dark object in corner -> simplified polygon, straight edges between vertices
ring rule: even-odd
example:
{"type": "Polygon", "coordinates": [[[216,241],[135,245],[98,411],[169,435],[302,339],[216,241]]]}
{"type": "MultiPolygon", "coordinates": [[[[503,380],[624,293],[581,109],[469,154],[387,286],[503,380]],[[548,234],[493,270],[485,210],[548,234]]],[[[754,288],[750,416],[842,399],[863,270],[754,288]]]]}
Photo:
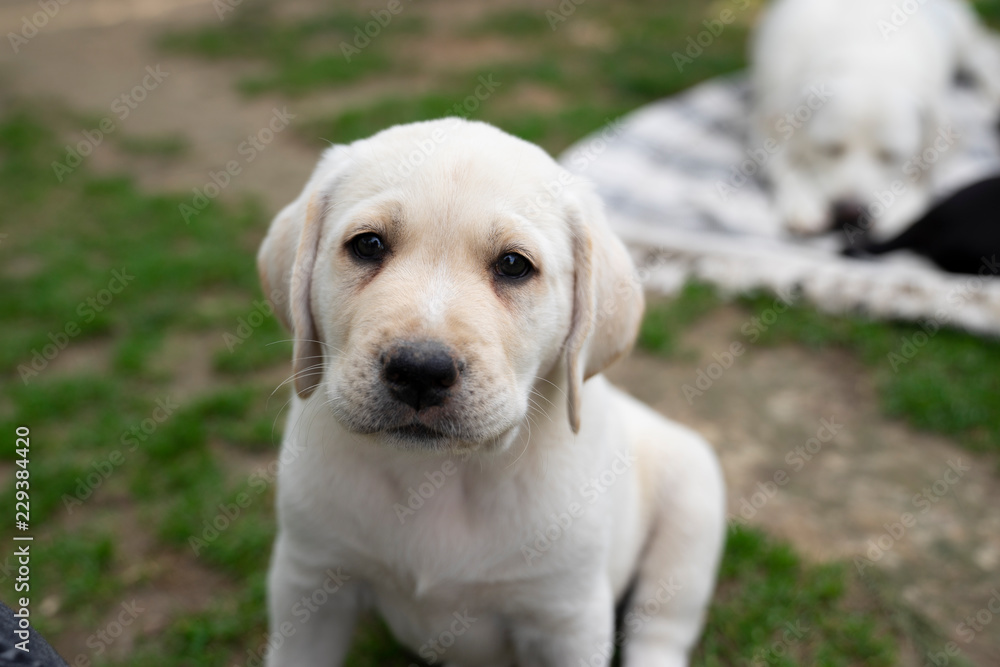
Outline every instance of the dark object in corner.
{"type": "Polygon", "coordinates": [[[879,255],[898,250],[907,249],[927,257],[944,270],[955,273],[978,274],[985,268],[988,273],[997,273],[995,256],[1000,254],[1000,175],[969,186],[936,205],[923,217],[894,239],[883,243],[860,244],[844,249],[843,255],[861,258],[870,255],[879,255]]]}
{"type": "Polygon", "coordinates": [[[28,646],[31,652],[26,652],[17,648],[16,644],[23,639],[14,633],[20,629],[19,620],[14,616],[14,612],[2,602],[0,602],[0,667],[68,667],[66,663],[46,641],[33,627],[28,628],[29,636],[28,646]]]}

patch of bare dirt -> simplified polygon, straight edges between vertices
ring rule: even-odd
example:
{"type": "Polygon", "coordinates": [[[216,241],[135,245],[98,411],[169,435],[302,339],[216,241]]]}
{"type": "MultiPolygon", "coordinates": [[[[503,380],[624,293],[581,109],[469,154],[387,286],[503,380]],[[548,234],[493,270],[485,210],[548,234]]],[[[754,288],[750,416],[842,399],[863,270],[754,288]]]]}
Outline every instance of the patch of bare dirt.
{"type": "MultiPolygon", "coordinates": [[[[684,339],[694,356],[668,360],[637,354],[611,371],[612,379],[669,416],[700,429],[718,449],[728,479],[730,513],[790,541],[815,560],[869,558],[911,604],[957,640],[964,657],[984,666],[1000,664],[1000,633],[989,625],[967,644],[958,630],[965,617],[984,609],[1000,579],[1000,490],[993,460],[974,457],[946,439],[914,431],[881,415],[870,374],[845,354],[832,351],[817,353],[794,347],[750,348],[689,402],[682,392],[734,342],[747,343],[735,333],[745,317],[736,309],[723,309],[707,318],[684,339]],[[897,529],[906,514],[913,515],[912,525],[897,529]]],[[[239,159],[238,146],[267,124],[277,107],[304,119],[400,89],[410,92],[429,86],[430,77],[410,81],[374,80],[292,101],[276,96],[242,97],[233,82],[255,65],[203,60],[164,54],[153,43],[167,27],[219,23],[211,3],[157,0],[105,0],[68,4],[17,54],[0,48],[0,75],[6,96],[59,99],[72,109],[113,118],[117,132],[146,136],[183,136],[190,148],[181,158],[152,166],[114,154],[110,141],[100,144],[89,159],[102,170],[128,165],[141,184],[154,191],[200,189],[228,160],[239,159]],[[137,85],[157,65],[169,75],[123,119],[111,108],[114,100],[137,85]]],[[[186,554],[167,551],[146,533],[144,523],[130,507],[111,509],[124,560],[135,568],[120,573],[148,609],[135,632],[158,632],[172,613],[201,607],[233,585],[186,554]]],[[[260,195],[271,213],[298,194],[320,151],[284,129],[224,190],[222,197],[260,195]]],[[[169,335],[153,364],[173,377],[174,398],[183,401],[219,385],[212,371],[212,354],[222,344],[218,333],[169,335]]],[[[430,23],[432,35],[454,34],[493,12],[516,7],[551,9],[551,1],[505,0],[495,4],[429,0],[420,10],[430,23]]],[[[507,42],[451,37],[430,53],[413,52],[444,68],[455,60],[509,58],[507,42]]],[[[610,46],[603,28],[580,21],[567,27],[574,42],[599,48],[610,46]]],[[[38,8],[34,0],[17,0],[0,7],[0,24],[14,26],[38,8]]],[[[516,94],[538,109],[559,103],[548,90],[524,86],[516,94]]],[[[73,657],[90,632],[79,631],[58,637],[58,647],[73,657]]],[[[295,0],[278,8],[296,16],[314,14],[314,0],[295,0]]],[[[253,465],[259,456],[225,451],[223,458],[243,470],[253,465]]],[[[274,368],[274,385],[286,378],[288,367],[274,368]]],[[[69,357],[69,369],[86,367],[69,357]]],[[[34,268],[26,264],[15,270],[30,273],[34,268]]],[[[272,400],[288,399],[281,389],[272,400]]],[[[58,609],[58,599],[44,608],[58,609]]]]}
{"type": "MultiPolygon", "coordinates": [[[[149,531],[149,522],[123,497],[116,502],[105,496],[87,509],[86,516],[99,518],[88,524],[89,529],[111,531],[116,535],[114,568],[108,576],[117,577],[124,585],[115,602],[106,609],[92,628],[69,628],[53,640],[54,647],[73,665],[81,654],[88,659],[95,659],[94,645],[106,646],[105,658],[120,659],[127,657],[141,638],[162,633],[176,616],[205,610],[216,600],[233,593],[237,586],[232,581],[200,563],[193,553],[165,548],[149,531]],[[105,643],[105,637],[113,640],[105,643]]],[[[42,601],[43,614],[56,615],[61,603],[58,594],[51,594],[42,601]]]]}
{"type": "Polygon", "coordinates": [[[960,625],[966,617],[984,608],[1000,583],[1000,490],[994,457],[976,456],[945,438],[920,432],[882,416],[870,373],[845,352],[817,352],[798,347],[756,348],[738,332],[747,315],[733,307],[711,314],[686,334],[682,344],[694,354],[666,361],[639,352],[608,373],[614,381],[670,417],[697,428],[713,443],[722,461],[728,484],[728,510],[733,521],[746,521],[794,544],[804,555],[817,561],[844,560],[862,571],[880,570],[907,603],[959,644],[963,657],[983,666],[1000,664],[1000,632],[978,632],[970,643],[960,625]],[[731,344],[742,343],[747,351],[727,361],[731,344]],[[685,395],[685,384],[704,393],[685,395]]]}
{"type": "Polygon", "coordinates": [[[449,37],[435,33],[422,39],[413,41],[398,50],[403,57],[419,58],[422,66],[441,71],[458,70],[462,71],[482,65],[514,60],[522,60],[531,53],[522,48],[518,48],[507,40],[495,37],[476,37],[460,38],[453,35],[449,37]]]}
{"type": "Polygon", "coordinates": [[[50,362],[45,372],[53,377],[88,374],[100,374],[110,372],[112,348],[110,341],[102,338],[72,342],[50,362]]]}
{"type": "Polygon", "coordinates": [[[215,351],[221,345],[222,339],[218,331],[210,332],[179,332],[168,335],[160,348],[153,356],[150,363],[151,368],[154,372],[168,374],[171,378],[167,391],[172,399],[182,404],[192,399],[205,394],[218,386],[218,379],[213,372],[213,359],[215,351]]]}
{"type": "MultiPolygon", "coordinates": [[[[89,23],[78,28],[60,29],[62,22],[71,18],[69,9],[89,3],[69,3],[15,55],[11,49],[0,50],[0,70],[9,94],[28,99],[57,99],[74,109],[114,123],[112,134],[126,133],[143,136],[184,136],[189,147],[183,160],[164,161],[157,170],[133,172],[140,184],[154,190],[189,192],[211,182],[210,173],[224,167],[228,161],[237,160],[242,168],[219,196],[239,197],[262,192],[271,211],[293,199],[314,165],[318,151],[296,139],[290,127],[282,130],[250,161],[239,150],[242,143],[268,126],[277,111],[299,116],[298,106],[277,96],[244,97],[235,89],[234,82],[255,66],[251,63],[213,62],[165,53],[156,47],[156,40],[165,30],[198,24],[215,24],[220,21],[210,3],[160,3],[156,18],[89,23]],[[150,87],[131,107],[115,102],[145,81],[150,87]],[[160,72],[158,79],[148,78],[151,70],[160,72]]],[[[115,152],[112,139],[103,139],[85,160],[92,166],[108,169],[132,164],[115,152]]],[[[6,9],[14,15],[37,11],[36,3],[19,1],[6,9]]],[[[75,141],[84,140],[82,131],[75,141]]]]}
{"type": "Polygon", "coordinates": [[[502,100],[497,101],[498,108],[508,109],[512,112],[529,112],[533,111],[546,112],[554,111],[563,107],[563,98],[558,92],[545,86],[533,83],[515,83],[502,100]]]}
{"type": "Polygon", "coordinates": [[[23,253],[20,253],[12,256],[8,256],[5,260],[3,270],[4,274],[13,279],[24,279],[32,277],[40,273],[45,268],[45,264],[40,258],[23,253]]]}

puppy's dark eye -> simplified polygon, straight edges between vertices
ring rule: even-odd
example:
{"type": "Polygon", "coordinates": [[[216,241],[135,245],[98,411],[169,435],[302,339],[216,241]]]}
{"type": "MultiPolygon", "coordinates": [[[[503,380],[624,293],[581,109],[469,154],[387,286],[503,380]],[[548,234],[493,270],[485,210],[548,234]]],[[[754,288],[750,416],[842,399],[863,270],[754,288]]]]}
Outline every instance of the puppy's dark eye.
{"type": "Polygon", "coordinates": [[[387,250],[384,242],[376,233],[365,233],[354,238],[350,241],[350,245],[353,251],[358,258],[366,260],[377,260],[385,256],[387,250]]]}
{"type": "Polygon", "coordinates": [[[516,279],[523,278],[530,274],[533,268],[530,262],[523,256],[517,253],[509,253],[504,255],[500,258],[495,266],[495,271],[499,276],[516,279]]]}

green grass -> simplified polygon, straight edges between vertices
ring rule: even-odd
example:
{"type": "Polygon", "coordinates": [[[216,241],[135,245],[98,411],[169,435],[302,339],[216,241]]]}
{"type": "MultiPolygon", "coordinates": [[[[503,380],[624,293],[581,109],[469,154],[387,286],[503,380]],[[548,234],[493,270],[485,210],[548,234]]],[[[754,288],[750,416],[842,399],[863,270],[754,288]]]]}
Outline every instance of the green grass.
{"type": "MultiPolygon", "coordinates": [[[[203,611],[175,614],[165,632],[141,638],[129,665],[215,665],[242,655],[265,637],[264,574],[274,531],[272,470],[232,466],[239,453],[274,448],[274,427],[284,398],[267,399],[269,387],[253,380],[253,373],[286,361],[288,344],[267,345],[287,337],[270,317],[230,353],[222,336],[235,331],[258,297],[251,248],[242,240],[249,225],[265,223],[253,207],[210,205],[196,225],[180,225],[178,207],[184,196],[142,194],[128,179],[95,177],[83,166],[61,185],[54,180],[48,162],[58,151],[55,134],[26,109],[0,122],[0,169],[11,177],[0,185],[9,207],[0,220],[10,232],[4,252],[29,253],[42,263],[32,275],[16,278],[39,298],[21,298],[12,277],[0,273],[0,288],[15,296],[3,302],[4,317],[17,323],[21,344],[4,357],[2,371],[12,379],[0,391],[12,409],[4,424],[30,423],[41,453],[33,460],[33,520],[50,528],[44,557],[38,560],[40,590],[59,591],[59,615],[37,619],[38,628],[55,636],[71,627],[100,628],[102,615],[129,596],[128,558],[107,526],[116,506],[134,505],[158,549],[179,554],[233,582],[233,591],[203,611]],[[76,314],[77,304],[107,285],[109,267],[127,266],[136,278],[66,348],[86,340],[106,342],[112,352],[107,373],[72,374],[45,368],[23,385],[16,374],[31,347],[45,344],[48,332],[76,314]],[[169,335],[182,331],[216,331],[218,342],[209,363],[233,380],[172,408],[168,419],[153,424],[157,400],[169,395],[173,374],[155,371],[169,335]],[[233,305],[193,316],[186,296],[210,290],[241,296],[233,305]],[[48,244],[50,226],[70,212],[78,222],[48,244]],[[10,223],[29,209],[43,222],[32,229],[10,223]],[[70,516],[77,527],[72,531],[57,528],[70,516]]],[[[774,643],[785,622],[802,619],[812,630],[793,650],[805,664],[891,664],[902,636],[879,614],[855,603],[846,593],[852,585],[843,566],[804,566],[787,546],[775,545],[754,531],[732,531],[719,589],[696,664],[721,665],[751,658],[774,643]]],[[[654,311],[641,331],[644,344],[666,351],[676,350],[678,333],[719,301],[710,289],[692,285],[667,312],[654,311]]],[[[416,660],[394,642],[381,622],[373,618],[361,625],[350,665],[412,665],[416,660]]]]}
{"type": "Polygon", "coordinates": [[[685,329],[723,302],[712,286],[696,283],[688,283],[675,299],[649,307],[641,325],[637,341],[637,345],[647,350],[669,356],[680,352],[679,339],[685,329]]]}
{"type": "Polygon", "coordinates": [[[686,39],[705,29],[701,21],[714,19],[718,13],[693,0],[669,3],[647,0],[629,3],[583,3],[564,22],[550,22],[545,8],[502,10],[478,20],[463,32],[465,41],[493,38],[509,42],[511,58],[480,66],[463,67],[460,60],[441,72],[394,48],[397,41],[432,49],[440,36],[428,32],[420,17],[403,12],[350,63],[344,57],[341,44],[349,33],[372,18],[340,12],[308,21],[283,22],[255,5],[238,8],[223,26],[166,34],[161,40],[162,48],[213,58],[241,59],[261,63],[264,72],[241,80],[237,86],[248,95],[274,89],[294,95],[346,85],[377,73],[406,78],[425,77],[434,81],[430,92],[404,95],[394,94],[330,115],[319,115],[299,122],[299,134],[318,145],[323,141],[341,143],[369,135],[390,125],[454,114],[453,107],[475,91],[478,75],[492,76],[502,87],[469,116],[492,123],[555,152],[641,104],[680,90],[716,74],[740,69],[744,64],[745,27],[735,22],[694,61],[677,68],[673,56],[687,48],[686,39]],[[565,102],[556,110],[527,109],[512,101],[519,86],[535,85],[559,94],[565,102]],[[582,28],[610,36],[607,44],[595,45],[579,37],[582,28]]]}
{"type": "Polygon", "coordinates": [[[467,29],[467,34],[474,37],[486,37],[498,35],[515,38],[534,39],[544,38],[547,33],[552,31],[548,21],[543,13],[526,9],[513,9],[509,10],[503,10],[488,16],[467,29]]]}
{"type": "MultiPolygon", "coordinates": [[[[258,382],[206,387],[203,395],[174,406],[171,387],[179,360],[162,358],[167,338],[183,332],[214,332],[216,363],[226,366],[224,336],[260,297],[248,233],[265,222],[256,205],[208,206],[192,225],[184,225],[179,209],[187,195],[156,195],[140,192],[128,178],[94,176],[84,163],[59,183],[50,165],[61,158],[57,131],[60,121],[27,106],[0,118],[0,229],[6,234],[1,251],[8,257],[29,257],[33,261],[19,276],[0,270],[0,287],[8,296],[0,304],[5,326],[0,368],[6,379],[0,386],[0,423],[8,434],[21,423],[31,427],[31,522],[40,532],[35,571],[37,590],[57,595],[59,614],[35,619],[40,631],[57,634],[69,628],[99,628],[104,613],[118,605],[130,581],[128,554],[118,552],[119,539],[106,523],[121,507],[134,506],[145,516],[152,540],[162,535],[162,549],[188,550],[187,543],[173,533],[181,509],[195,509],[181,528],[192,533],[215,501],[226,500],[219,490],[233,488],[247,475],[227,470],[219,459],[217,449],[260,451],[276,447],[272,428],[285,398],[266,403],[271,387],[258,382]],[[105,369],[72,370],[64,363],[85,345],[108,349],[105,369]],[[222,308],[191,308],[200,295],[226,294],[222,308]],[[123,275],[121,283],[108,288],[116,270],[123,275]],[[169,416],[156,410],[169,405],[169,416]],[[40,354],[32,368],[33,350],[40,354]]],[[[269,495],[214,544],[214,551],[198,561],[236,579],[262,572],[274,531],[269,495]]],[[[288,337],[267,317],[235,350],[284,348],[285,355],[250,353],[251,360],[235,364],[235,373],[287,362],[287,346],[267,344],[288,337]]],[[[2,598],[11,599],[11,579],[1,578],[2,598]]],[[[1,492],[8,503],[14,489],[4,481],[1,492]]],[[[13,459],[10,449],[3,449],[3,459],[13,459]]]]}
{"type": "MultiPolygon", "coordinates": [[[[753,345],[801,344],[813,349],[836,348],[847,350],[868,367],[876,381],[884,411],[887,415],[904,419],[916,427],[950,436],[974,451],[1000,453],[1000,412],[996,408],[1000,387],[1000,376],[983,370],[1000,367],[1000,342],[945,327],[936,330],[934,323],[879,322],[858,316],[832,316],[807,305],[795,304],[780,315],[772,325],[754,329],[753,345]]],[[[675,299],[654,305],[647,311],[637,344],[650,351],[668,355],[679,352],[677,340],[683,330],[723,301],[713,287],[695,283],[687,285],[675,299]]],[[[740,297],[737,302],[749,316],[766,311],[773,303],[774,295],[759,294],[740,297]]]]}
{"type": "Polygon", "coordinates": [[[979,13],[989,24],[995,28],[1000,27],[1000,0],[977,0],[973,3],[979,13]]]}
{"type": "MultiPolygon", "coordinates": [[[[879,388],[886,414],[904,418],[917,427],[949,435],[975,450],[1000,452],[1000,412],[996,409],[1000,388],[1000,376],[982,370],[997,367],[1000,362],[1000,342],[945,328],[935,331],[934,324],[882,323],[855,317],[836,317],[821,313],[810,307],[796,306],[780,317],[761,339],[764,344],[795,342],[815,348],[835,346],[849,350],[871,369],[879,388]]],[[[764,307],[770,302],[765,297],[744,301],[752,312],[764,307]]]]}
{"type": "MultiPolygon", "coordinates": [[[[878,599],[853,578],[849,567],[838,565],[806,566],[787,545],[774,542],[755,530],[732,528],[720,573],[719,592],[709,614],[704,638],[694,657],[693,664],[713,667],[748,663],[756,658],[768,665],[890,666],[898,663],[897,642],[907,641],[893,620],[878,612],[878,599]],[[801,635],[784,644],[783,635],[791,625],[801,635]]],[[[263,577],[258,570],[238,599],[222,601],[206,613],[180,618],[154,646],[141,647],[127,665],[153,665],[164,649],[183,665],[211,665],[234,652],[244,657],[264,640],[263,577]]],[[[360,625],[347,663],[348,667],[404,667],[425,663],[398,645],[380,620],[369,616],[360,625]]],[[[923,638],[929,648],[937,648],[939,641],[932,633],[923,638]]]]}
{"type": "Polygon", "coordinates": [[[299,95],[316,89],[349,83],[399,67],[385,56],[383,45],[390,33],[403,34],[420,33],[425,22],[402,11],[383,26],[369,14],[339,11],[294,22],[282,22],[273,16],[268,5],[248,2],[231,14],[223,24],[200,28],[192,32],[166,33],[160,40],[161,47],[169,51],[216,59],[242,58],[262,62],[262,73],[241,78],[237,86],[248,95],[274,90],[291,95],[299,95]],[[364,32],[374,20],[374,27],[368,30],[372,37],[364,32]]]}
{"type": "Polygon", "coordinates": [[[871,667],[895,665],[897,660],[895,628],[872,610],[873,600],[848,594],[858,587],[847,567],[839,564],[807,566],[787,545],[771,541],[758,531],[736,527],[730,530],[720,574],[719,592],[710,611],[707,628],[694,663],[705,665],[763,664],[780,665],[864,665],[871,667]]]}
{"type": "MultiPolygon", "coordinates": [[[[40,529],[36,567],[38,599],[55,595],[59,612],[37,617],[37,627],[50,636],[100,627],[115,608],[158,576],[154,568],[135,574],[134,532],[182,566],[207,571],[226,585],[206,609],[172,612],[163,630],[141,636],[128,659],[98,664],[204,666],[244,662],[266,634],[264,573],[274,532],[272,480],[246,461],[275,450],[287,388],[268,398],[274,384],[261,380],[286,367],[291,346],[274,316],[241,330],[259,308],[253,255],[268,218],[256,203],[210,204],[187,225],[178,209],[191,195],[142,192],[129,177],[95,176],[86,161],[58,182],[50,164],[64,159],[63,136],[88,126],[90,120],[46,107],[13,104],[0,117],[0,282],[4,345],[0,345],[0,427],[5,434],[21,423],[32,426],[32,521],[40,529]],[[169,356],[170,341],[180,334],[203,339],[211,382],[180,403],[163,422],[152,420],[158,401],[171,396],[188,360],[169,356]],[[58,356],[22,383],[20,369],[72,322],[78,329],[58,356]],[[135,277],[98,310],[87,303],[108,286],[116,269],[135,277]],[[74,370],[66,361],[83,347],[105,351],[97,369],[74,370]],[[235,504],[241,509],[216,536],[205,529],[235,504]]],[[[391,82],[396,92],[302,121],[297,132],[311,142],[346,141],[370,135],[388,125],[449,114],[473,92],[480,76],[492,77],[503,85],[471,114],[556,151],[641,104],[743,66],[744,27],[733,25],[696,60],[678,70],[672,59],[720,8],[689,0],[582,4],[553,30],[544,10],[498,10],[456,29],[460,40],[500,40],[509,45],[509,56],[489,62],[459,59],[438,70],[411,56],[441,37],[415,4],[394,19],[371,44],[347,62],[339,46],[372,18],[366,11],[337,10],[306,19],[280,19],[261,5],[246,1],[216,25],[162,36],[161,48],[203,59],[246,62],[253,70],[235,83],[247,95],[267,93],[294,96],[347,88],[373,79],[391,82]],[[524,104],[518,96],[531,87],[549,94],[556,104],[524,104]]],[[[744,665],[779,640],[786,623],[804,622],[811,630],[771,664],[892,665],[905,645],[935,647],[934,632],[882,591],[860,584],[843,564],[811,565],[755,530],[732,529],[705,637],[695,656],[695,665],[744,665]]],[[[758,344],[846,348],[868,365],[879,385],[886,411],[985,451],[1000,449],[1000,419],[990,400],[1000,394],[997,344],[953,331],[942,331],[894,373],[888,359],[917,328],[832,317],[798,306],[784,314],[758,344]]],[[[640,345],[663,354],[681,354],[680,335],[722,301],[712,288],[690,284],[676,301],[650,310],[640,333],[640,345]]],[[[407,667],[420,661],[399,648],[379,619],[363,621],[348,663],[351,667],[407,667]]],[[[116,146],[128,155],[184,159],[186,143],[177,137],[122,137],[116,146]]],[[[741,299],[748,313],[764,307],[766,296],[741,299]]],[[[1000,4],[980,2],[985,13],[1000,21],[1000,4]]],[[[11,581],[2,579],[0,595],[9,600],[11,581]]],[[[11,487],[0,483],[0,496],[10,504],[11,487]]],[[[0,461],[11,461],[11,451],[0,448],[0,461]]]]}

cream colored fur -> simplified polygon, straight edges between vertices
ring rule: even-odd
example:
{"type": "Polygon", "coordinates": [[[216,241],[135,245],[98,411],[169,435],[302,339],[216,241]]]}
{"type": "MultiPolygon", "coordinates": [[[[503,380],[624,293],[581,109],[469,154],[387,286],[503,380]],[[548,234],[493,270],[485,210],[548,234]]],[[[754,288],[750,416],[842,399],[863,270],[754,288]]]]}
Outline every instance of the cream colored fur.
{"type": "Polygon", "coordinates": [[[289,295],[277,314],[294,335],[295,389],[282,446],[277,496],[279,530],[269,575],[270,667],[331,667],[342,664],[358,615],[371,608],[382,616],[398,639],[426,659],[468,667],[608,665],[612,643],[623,644],[628,667],[685,666],[712,594],[724,536],[724,489],[717,460],[705,441],[610,386],[599,373],[630,349],[644,305],[625,246],[608,230],[598,198],[538,148],[482,123],[446,119],[391,128],[369,139],[328,149],[299,198],[276,217],[258,255],[264,291],[289,295]],[[378,358],[398,340],[436,340],[462,357],[461,376],[444,407],[405,416],[449,435],[413,440],[393,431],[403,414],[382,385],[378,358]],[[492,269],[500,255],[515,249],[532,260],[537,272],[517,283],[500,281],[492,269]],[[385,238],[389,253],[376,268],[351,255],[351,238],[375,230],[385,238]],[[621,638],[613,635],[614,607],[632,586],[621,638]]]}

